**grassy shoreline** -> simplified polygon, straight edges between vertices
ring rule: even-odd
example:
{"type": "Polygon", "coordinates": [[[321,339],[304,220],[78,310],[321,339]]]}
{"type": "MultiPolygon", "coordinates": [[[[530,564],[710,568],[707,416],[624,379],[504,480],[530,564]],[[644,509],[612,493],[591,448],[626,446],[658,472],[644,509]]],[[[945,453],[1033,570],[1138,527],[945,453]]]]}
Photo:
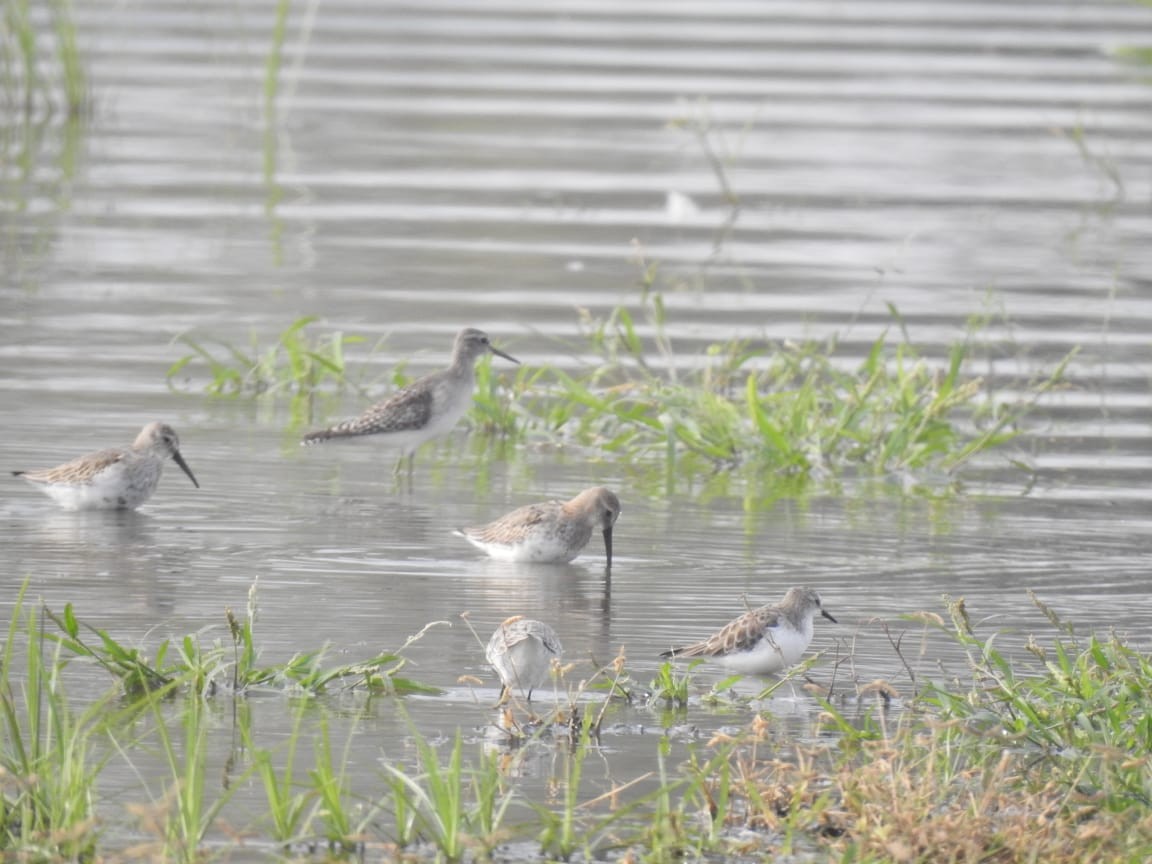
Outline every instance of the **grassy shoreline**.
{"type": "Polygon", "coordinates": [[[1115,637],[1079,636],[1036,597],[1054,632],[1030,641],[1027,653],[1010,659],[996,649],[995,634],[974,629],[960,600],[949,601],[946,617],[922,614],[911,625],[945,633],[968,657],[965,679],[925,681],[896,706],[888,682],[844,681],[831,694],[811,687],[811,735],[789,736],[772,712],[771,696],[745,703],[687,697],[691,669],[664,669],[648,688],[631,680],[623,656],[591,677],[541,718],[513,704],[484,736],[463,731],[436,741],[411,725],[408,745],[379,759],[367,786],[348,740],[334,734],[342,700],[308,694],[340,681],[366,699],[388,699],[403,714],[404,693],[429,691],[422,686],[378,686],[402,667],[402,648],[383,663],[352,664],[306,677],[300,662],[258,667],[251,624],[229,613],[229,637],[209,646],[194,634],[147,658],[66,614],[18,606],[7,633],[1,677],[0,848],[5,860],[56,861],[143,857],[172,861],[226,860],[239,855],[386,860],[667,860],[792,856],[790,860],[1010,862],[1143,861],[1152,851],[1152,660],[1115,637]],[[589,758],[604,759],[600,731],[626,698],[670,705],[663,736],[653,739],[652,770],[601,789],[584,782],[589,758]],[[70,665],[102,666],[116,686],[86,706],[70,702],[65,683],[70,665]],[[115,803],[103,792],[104,776],[113,759],[133,764],[144,758],[138,799],[115,803]],[[270,740],[261,733],[249,691],[287,700],[293,731],[270,740]],[[673,730],[696,714],[716,710],[732,722],[710,739],[677,743],[673,730]],[[519,790],[523,765],[543,756],[551,766],[549,801],[533,801],[519,790]],[[85,632],[100,636],[98,647],[76,639],[85,632]],[[214,766],[227,753],[222,780],[214,766]]]}

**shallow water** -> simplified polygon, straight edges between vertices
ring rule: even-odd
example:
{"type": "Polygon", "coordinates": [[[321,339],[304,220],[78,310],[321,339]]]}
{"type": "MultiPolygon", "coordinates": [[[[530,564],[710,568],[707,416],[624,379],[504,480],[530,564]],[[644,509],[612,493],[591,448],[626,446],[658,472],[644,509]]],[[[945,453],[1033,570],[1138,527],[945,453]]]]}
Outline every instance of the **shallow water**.
{"type": "MultiPolygon", "coordinates": [[[[519,2],[380,4],[339,1],[292,10],[275,135],[266,140],[262,88],[274,3],[147,7],[76,3],[95,98],[92,120],[79,130],[52,116],[26,137],[4,136],[0,298],[0,463],[6,470],[47,466],[106,445],[128,443],[149,419],[173,423],[202,490],[173,470],[138,514],[68,514],[13,479],[0,500],[5,613],[25,577],[32,594],[136,645],[222,625],[225,605],[241,611],[258,579],[258,642],[268,663],[328,644],[334,663],[365,658],[443,620],[407,651],[409,676],[446,689],[442,697],[353,702],[341,717],[367,784],[378,782],[378,760],[405,750],[410,721],[424,735],[483,734],[496,688],[462,611],[483,638],[510,613],[545,618],[561,633],[576,680],[625,646],[632,675],[645,684],[668,645],[704,636],[750,604],[776,600],[790,584],[815,584],[841,625],[819,626],[813,649],[830,649],[814,678],[844,682],[888,678],[910,693],[909,677],[960,672],[957,649],[899,616],[922,609],[944,614],[943,594],[962,597],[984,633],[1004,627],[1008,650],[1051,630],[1025,591],[1030,588],[1084,632],[1115,628],[1145,647],[1152,636],[1151,568],[1152,182],[1145,144],[1152,132],[1152,88],[1112,52],[1152,36],[1152,13],[1132,3],[665,3],[645,8],[576,0],[557,11],[519,2]],[[838,363],[858,364],[897,308],[913,343],[937,359],[982,315],[974,373],[1005,399],[1077,346],[1066,387],[1042,397],[1023,437],[965,472],[966,495],[943,501],[874,490],[748,505],[738,487],[659,489],[635,467],[535,446],[493,461],[464,432],[421,452],[411,489],[392,481],[392,455],[378,446],[300,450],[285,408],[202,396],[198,385],[170,391],[164,370],[184,352],[174,336],[266,343],[303,313],[368,341],[349,353],[375,394],[401,359],[413,375],[443,364],[457,328],[477,325],[526,364],[576,365],[585,354],[578,312],[638,303],[636,250],[659,264],[677,362],[692,364],[709,343],[737,336],[767,343],[839,335],[838,363]],[[595,540],[573,565],[534,568],[486,561],[449,531],[598,483],[622,492],[610,584],[595,540]],[[900,662],[878,622],[907,633],[900,662]],[[729,203],[707,153],[715,153],[740,207],[729,203]]],[[[612,714],[601,785],[649,771],[661,712],[621,707],[612,714]]],[[[816,705],[799,690],[771,703],[785,730],[805,735],[816,705]]],[[[283,736],[292,724],[284,698],[252,700],[263,734],[283,736]]],[[[748,716],[695,706],[676,721],[700,736],[748,716]]],[[[524,768],[530,789],[551,771],[548,755],[524,768]]],[[[231,748],[223,710],[219,761],[231,748]]],[[[335,413],[354,413],[364,400],[349,396],[335,413]]]]}

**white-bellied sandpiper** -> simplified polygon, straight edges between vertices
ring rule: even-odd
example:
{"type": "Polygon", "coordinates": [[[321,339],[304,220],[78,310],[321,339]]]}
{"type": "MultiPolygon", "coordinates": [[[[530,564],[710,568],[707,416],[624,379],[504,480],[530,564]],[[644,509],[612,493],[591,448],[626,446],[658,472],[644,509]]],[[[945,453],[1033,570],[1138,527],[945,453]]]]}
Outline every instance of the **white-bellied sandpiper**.
{"type": "Polygon", "coordinates": [[[181,454],[178,436],[169,425],[154,421],[143,428],[131,446],[103,449],[49,469],[12,472],[16,475],[38,487],[64,508],[70,510],[93,509],[134,509],[146,501],[155,491],[166,459],[171,457],[199,489],[199,484],[181,454]]]}
{"type": "Polygon", "coordinates": [[[329,441],[379,435],[400,448],[401,455],[394,472],[398,474],[406,456],[411,471],[413,454],[426,441],[448,433],[471,406],[474,387],[474,366],[477,359],[488,352],[518,364],[518,360],[493,346],[487,334],[477,329],[464,328],[455,338],[451,364],[448,368],[431,373],[412,382],[383,401],[371,406],[359,416],[325,429],[306,434],[301,442],[306,446],[329,441]]]}
{"type": "Polygon", "coordinates": [[[806,587],[792,587],[779,604],[769,604],[741,615],[704,641],[661,653],[664,658],[701,658],[718,662],[736,673],[762,675],[778,673],[798,662],[812,641],[814,619],[819,614],[836,624],[836,619],[823,609],[820,596],[814,589],[806,587]]]}
{"type": "Polygon", "coordinates": [[[560,563],[568,562],[576,558],[589,541],[595,529],[603,534],[606,554],[606,566],[610,569],[612,561],[612,531],[621,509],[617,496],[606,487],[594,487],[585,490],[569,501],[554,501],[525,505],[486,525],[465,529],[455,532],[495,559],[517,561],[560,563]]]}
{"type": "Polygon", "coordinates": [[[486,659],[497,673],[502,683],[499,704],[503,703],[513,689],[517,689],[526,694],[527,701],[531,701],[532,691],[549,679],[554,660],[559,660],[563,649],[557,634],[550,626],[540,621],[519,616],[513,616],[502,622],[496,629],[486,647],[486,659]]]}

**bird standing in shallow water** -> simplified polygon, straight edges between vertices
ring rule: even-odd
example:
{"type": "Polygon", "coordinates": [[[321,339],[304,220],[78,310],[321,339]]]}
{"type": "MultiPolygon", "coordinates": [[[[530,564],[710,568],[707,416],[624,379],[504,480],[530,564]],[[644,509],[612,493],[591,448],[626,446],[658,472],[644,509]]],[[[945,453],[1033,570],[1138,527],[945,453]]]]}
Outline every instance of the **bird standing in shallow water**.
{"type": "Polygon", "coordinates": [[[326,429],[306,434],[301,442],[306,446],[333,440],[379,435],[402,449],[394,473],[398,474],[406,456],[410,472],[414,453],[426,441],[449,432],[471,406],[474,386],[474,364],[481,355],[491,353],[518,364],[518,360],[494,347],[485,333],[474,328],[464,328],[455,338],[451,364],[448,368],[431,373],[404,387],[385,400],[370,407],[359,416],[326,429]]]}
{"type": "Polygon", "coordinates": [[[807,649],[812,639],[814,619],[818,614],[837,624],[836,619],[823,609],[820,596],[813,588],[792,587],[779,604],[769,604],[748,612],[733,620],[712,636],[702,642],[664,652],[660,656],[667,658],[700,658],[715,661],[740,674],[775,674],[795,664],[807,649]]]}
{"type": "Polygon", "coordinates": [[[561,563],[573,560],[589,541],[594,530],[601,531],[604,539],[607,567],[612,567],[612,531],[621,509],[617,496],[606,487],[594,487],[585,490],[569,501],[555,501],[526,505],[487,525],[463,529],[455,532],[496,559],[518,561],[561,563]]]}
{"type": "Polygon", "coordinates": [[[514,616],[507,619],[497,627],[486,647],[486,658],[497,673],[502,683],[499,704],[503,703],[513,688],[523,690],[529,702],[534,689],[548,680],[554,659],[559,659],[563,649],[556,633],[550,626],[540,621],[519,616],[514,616]]]}
{"type": "Polygon", "coordinates": [[[199,489],[199,484],[181,455],[178,436],[169,425],[154,421],[145,426],[130,447],[109,448],[86,455],[50,469],[12,472],[40,489],[66,509],[135,509],[151,497],[160,479],[165,460],[170,456],[199,489]]]}

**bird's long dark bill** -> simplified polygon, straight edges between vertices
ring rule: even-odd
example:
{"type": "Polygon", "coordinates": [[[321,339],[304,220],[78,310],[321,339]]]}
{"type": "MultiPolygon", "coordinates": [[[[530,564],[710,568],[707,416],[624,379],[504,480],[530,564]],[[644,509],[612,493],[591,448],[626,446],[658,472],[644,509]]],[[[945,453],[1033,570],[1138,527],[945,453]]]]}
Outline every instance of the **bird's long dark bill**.
{"type": "Polygon", "coordinates": [[[603,531],[603,533],[606,555],[606,568],[610,570],[612,563],[612,528],[608,528],[603,531]]]}
{"type": "Polygon", "coordinates": [[[829,613],[825,610],[821,609],[821,615],[827,619],[834,623],[838,623],[837,619],[836,619],[829,613]]]}
{"type": "Polygon", "coordinates": [[[191,480],[196,488],[200,488],[198,482],[187,464],[180,453],[175,450],[172,454],[173,459],[176,463],[191,480]]]}
{"type": "Polygon", "coordinates": [[[519,365],[520,361],[508,354],[489,344],[489,350],[494,354],[519,365]]]}

